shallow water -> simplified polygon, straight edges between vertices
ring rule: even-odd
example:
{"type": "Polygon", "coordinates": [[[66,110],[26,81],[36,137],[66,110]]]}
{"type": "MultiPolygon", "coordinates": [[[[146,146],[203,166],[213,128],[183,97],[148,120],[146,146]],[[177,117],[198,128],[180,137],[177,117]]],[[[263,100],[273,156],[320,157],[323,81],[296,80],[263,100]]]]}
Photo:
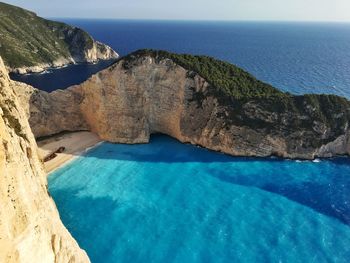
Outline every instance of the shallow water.
{"type": "Polygon", "coordinates": [[[153,136],[150,144],[140,145],[128,145],[104,143],[50,175],[49,180],[49,189],[58,207],[63,222],[82,247],[86,250],[93,263],[124,262],[320,262],[350,262],[350,159],[338,158],[316,162],[303,162],[275,159],[236,158],[189,145],[182,144],[166,136],[153,136]]]}

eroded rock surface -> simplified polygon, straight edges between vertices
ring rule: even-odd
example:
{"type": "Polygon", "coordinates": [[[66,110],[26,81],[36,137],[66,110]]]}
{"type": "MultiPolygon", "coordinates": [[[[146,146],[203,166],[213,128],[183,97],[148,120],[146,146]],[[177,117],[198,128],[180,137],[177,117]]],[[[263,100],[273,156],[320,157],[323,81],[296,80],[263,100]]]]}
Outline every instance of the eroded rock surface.
{"type": "Polygon", "coordinates": [[[0,57],[0,262],[8,263],[17,262],[53,262],[57,263],[78,262],[89,262],[87,255],[78,245],[63,225],[60,219],[56,207],[47,190],[47,184],[46,175],[39,160],[35,141],[27,120],[25,112],[20,106],[12,88],[16,88],[15,84],[10,82],[0,57]]]}
{"type": "Polygon", "coordinates": [[[49,94],[38,90],[18,89],[18,94],[28,113],[29,121],[35,136],[43,136],[57,133],[64,130],[90,130],[98,134],[102,139],[113,142],[130,143],[147,143],[151,133],[162,133],[167,134],[181,141],[198,145],[214,150],[241,156],[266,156],[275,155],[288,158],[298,158],[311,159],[317,157],[328,157],[350,153],[350,133],[349,129],[350,103],[345,99],[334,96],[282,96],[286,101],[282,102],[275,98],[261,98],[238,99],[229,95],[219,88],[213,86],[197,73],[181,66],[170,59],[153,55],[136,55],[121,60],[107,69],[95,75],[80,85],[49,94]]]}

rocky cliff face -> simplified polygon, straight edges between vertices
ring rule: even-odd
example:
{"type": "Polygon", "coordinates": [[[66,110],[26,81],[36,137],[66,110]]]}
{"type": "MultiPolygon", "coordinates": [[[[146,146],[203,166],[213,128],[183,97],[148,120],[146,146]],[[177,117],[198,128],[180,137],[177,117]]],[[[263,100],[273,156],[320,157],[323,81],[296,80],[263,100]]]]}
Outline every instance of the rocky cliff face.
{"type": "Polygon", "coordinates": [[[10,84],[15,91],[18,99],[30,122],[32,130],[36,137],[41,137],[58,133],[64,131],[72,131],[89,130],[89,127],[80,109],[80,105],[83,101],[83,97],[80,93],[72,91],[72,88],[64,90],[58,90],[51,93],[44,92],[33,88],[34,87],[21,83],[12,81],[10,84]]]}
{"type": "Polygon", "coordinates": [[[0,3],[0,55],[3,57],[5,64],[10,71],[23,74],[30,72],[39,72],[49,67],[58,67],[73,63],[96,62],[102,60],[116,59],[118,55],[115,51],[108,46],[96,41],[86,32],[78,28],[70,26],[66,24],[48,20],[38,17],[35,13],[10,5],[4,3],[0,3]]]}
{"type": "Polygon", "coordinates": [[[78,245],[65,228],[61,222],[55,205],[47,191],[47,185],[46,176],[43,170],[42,165],[38,158],[36,144],[28,123],[25,112],[21,107],[12,89],[17,87],[9,79],[0,57],[0,184],[0,262],[58,262],[89,262],[87,255],[78,245]]]}
{"type": "Polygon", "coordinates": [[[102,139],[113,142],[130,143],[147,143],[151,133],[162,133],[167,134],[181,141],[198,145],[217,151],[240,156],[265,156],[276,155],[281,157],[311,159],[317,157],[328,157],[350,153],[350,133],[349,129],[350,111],[350,103],[341,97],[321,95],[293,96],[285,94],[263,98],[252,97],[246,98],[237,98],[212,85],[197,72],[187,69],[167,57],[159,57],[154,53],[141,55],[133,55],[121,60],[109,68],[93,76],[83,84],[49,94],[41,91],[33,90],[25,92],[20,88],[17,92],[27,110],[31,126],[36,136],[50,135],[65,130],[90,130],[97,133],[102,139]]]}

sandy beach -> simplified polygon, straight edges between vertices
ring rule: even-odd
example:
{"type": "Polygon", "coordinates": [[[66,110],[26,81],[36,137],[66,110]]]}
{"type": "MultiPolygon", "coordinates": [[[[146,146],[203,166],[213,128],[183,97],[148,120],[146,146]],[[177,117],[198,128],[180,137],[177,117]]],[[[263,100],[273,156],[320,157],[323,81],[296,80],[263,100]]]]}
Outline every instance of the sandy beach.
{"type": "Polygon", "coordinates": [[[81,132],[75,132],[57,135],[51,137],[43,140],[38,141],[39,155],[41,159],[43,159],[61,147],[66,147],[63,153],[57,153],[56,157],[44,163],[44,166],[47,173],[50,173],[75,157],[78,156],[87,149],[103,141],[95,134],[90,132],[83,131],[81,132]]]}

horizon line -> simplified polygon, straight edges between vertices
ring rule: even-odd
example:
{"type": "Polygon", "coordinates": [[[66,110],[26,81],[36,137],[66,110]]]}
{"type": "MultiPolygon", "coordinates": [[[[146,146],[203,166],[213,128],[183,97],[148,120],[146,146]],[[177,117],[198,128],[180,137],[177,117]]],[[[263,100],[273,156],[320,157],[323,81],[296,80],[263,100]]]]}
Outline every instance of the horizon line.
{"type": "Polygon", "coordinates": [[[350,23],[350,20],[278,20],[270,19],[272,20],[264,19],[260,20],[248,19],[234,19],[230,20],[218,19],[162,19],[154,18],[156,19],[148,18],[116,18],[86,17],[53,17],[49,16],[44,18],[49,19],[66,19],[89,20],[108,20],[131,21],[156,21],[163,22],[161,21],[168,22],[266,22],[289,23],[342,23],[347,24],[345,23],[350,23]]]}

